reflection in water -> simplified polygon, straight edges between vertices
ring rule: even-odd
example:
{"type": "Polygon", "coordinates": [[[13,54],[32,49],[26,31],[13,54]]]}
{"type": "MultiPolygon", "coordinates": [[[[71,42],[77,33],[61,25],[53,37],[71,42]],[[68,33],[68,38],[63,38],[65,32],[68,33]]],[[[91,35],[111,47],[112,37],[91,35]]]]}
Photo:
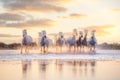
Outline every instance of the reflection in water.
{"type": "Polygon", "coordinates": [[[62,73],[65,69],[64,65],[65,67],[66,65],[70,72],[71,71],[72,71],[72,75],[75,77],[77,75],[81,75],[86,76],[91,73],[91,75],[93,75],[94,77],[95,72],[95,68],[94,68],[96,63],[95,60],[89,60],[91,61],[87,60],[56,60],[56,67],[57,65],[56,72],[58,69],[60,73],[61,72],[62,73]]]}
{"type": "Polygon", "coordinates": [[[46,72],[47,66],[49,64],[47,60],[40,60],[38,61],[39,69],[40,71],[45,72],[46,72]]]}
{"type": "Polygon", "coordinates": [[[72,72],[73,70],[73,75],[76,76],[77,70],[77,66],[76,68],[77,64],[77,61],[74,60],[72,63],[73,67],[72,72]]]}
{"type": "Polygon", "coordinates": [[[95,73],[95,68],[96,64],[95,60],[70,60],[66,62],[70,65],[68,66],[72,66],[72,72],[74,76],[77,74],[78,71],[80,76],[81,75],[82,76],[83,75],[87,77],[89,73],[90,75],[90,72],[93,77],[95,73]],[[79,72],[78,70],[79,67],[79,72]],[[89,69],[90,67],[90,71],[89,69]]]}
{"type": "Polygon", "coordinates": [[[23,78],[26,79],[27,77],[27,73],[28,75],[31,69],[31,60],[22,60],[22,66],[23,78]]]}
{"type": "Polygon", "coordinates": [[[38,60],[38,67],[40,79],[41,77],[43,80],[47,80],[46,79],[47,68],[49,64],[48,60],[38,60]]]}
{"type": "Polygon", "coordinates": [[[55,60],[31,60],[9,61],[1,61],[0,64],[0,80],[7,80],[11,79],[12,80],[85,80],[89,79],[90,80],[120,80],[119,73],[120,75],[120,60],[119,62],[111,61],[105,61],[87,60],[78,60],[68,59],[70,60],[62,59],[57,60],[53,59],[55,60]]]}
{"type": "Polygon", "coordinates": [[[63,64],[64,64],[62,60],[56,59],[55,62],[56,70],[61,74],[62,74],[63,68],[63,64]]]}
{"type": "MultiPolygon", "coordinates": [[[[89,74],[94,77],[95,73],[95,68],[96,64],[95,60],[65,60],[58,59],[54,60],[37,60],[37,65],[35,66],[38,66],[37,71],[40,73],[38,74],[40,79],[46,80],[49,75],[53,75],[54,77],[54,75],[63,76],[63,74],[69,76],[75,77],[80,76],[84,76],[88,77],[89,74]],[[52,72],[54,74],[51,74],[51,70],[52,72]],[[66,73],[68,74],[65,74],[66,73]]],[[[35,61],[30,62],[32,61],[30,60],[24,60],[23,59],[22,64],[23,78],[27,80],[29,80],[28,77],[29,79],[31,68],[31,63],[35,63],[35,61]]]]}
{"type": "Polygon", "coordinates": [[[95,76],[95,68],[96,64],[95,60],[92,60],[91,63],[91,73],[92,71],[91,75],[94,76],[95,76]]]}

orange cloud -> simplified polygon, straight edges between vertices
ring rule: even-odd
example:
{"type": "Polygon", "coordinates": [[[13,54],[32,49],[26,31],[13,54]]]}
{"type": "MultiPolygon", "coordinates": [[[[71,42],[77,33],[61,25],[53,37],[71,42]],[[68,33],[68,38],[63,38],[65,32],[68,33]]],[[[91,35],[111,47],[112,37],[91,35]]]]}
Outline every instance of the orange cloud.
{"type": "Polygon", "coordinates": [[[51,2],[62,3],[60,4],[65,3],[69,3],[73,1],[76,1],[74,0],[42,0],[44,1],[51,2]]]}
{"type": "Polygon", "coordinates": [[[80,19],[88,16],[85,14],[75,13],[71,13],[73,14],[69,14],[68,16],[58,16],[58,18],[69,19],[80,19]]]}
{"type": "Polygon", "coordinates": [[[0,37],[20,37],[20,35],[16,35],[4,34],[0,34],[0,37]]]}
{"type": "Polygon", "coordinates": [[[107,30],[114,28],[114,25],[103,25],[101,26],[89,26],[85,28],[79,28],[79,30],[89,29],[87,30],[89,30],[89,34],[92,30],[96,30],[96,35],[100,37],[101,36],[110,35],[112,33],[107,30]]]}
{"type": "Polygon", "coordinates": [[[56,23],[58,22],[53,21],[55,20],[47,19],[38,19],[36,20],[32,19],[34,20],[29,20],[22,23],[14,23],[8,24],[5,26],[10,27],[21,28],[28,27],[33,28],[31,27],[36,28],[34,27],[45,28],[43,27],[47,28],[52,27],[58,24],[56,23]]]}
{"type": "Polygon", "coordinates": [[[14,11],[12,10],[17,11],[27,11],[25,12],[29,11],[44,12],[62,12],[66,11],[66,8],[61,5],[57,5],[56,3],[61,3],[61,1],[59,0],[11,0],[13,1],[9,0],[1,0],[1,2],[3,5],[3,7],[9,10],[10,10],[14,11]]]}
{"type": "Polygon", "coordinates": [[[120,12],[120,8],[116,8],[112,9],[112,11],[119,12],[120,12]]]}
{"type": "Polygon", "coordinates": [[[2,23],[1,21],[0,26],[1,27],[5,27],[18,28],[37,28],[35,27],[40,28],[48,28],[53,27],[57,25],[57,22],[53,20],[49,19],[44,19],[46,18],[42,19],[33,19],[20,22],[19,21],[17,22],[6,23],[8,22],[6,21],[2,23]]]}
{"type": "Polygon", "coordinates": [[[74,14],[70,14],[70,18],[79,18],[86,17],[88,15],[82,14],[72,13],[74,14]]]}
{"type": "Polygon", "coordinates": [[[3,21],[21,21],[25,20],[25,15],[13,13],[1,13],[0,16],[0,22],[3,21]]]}

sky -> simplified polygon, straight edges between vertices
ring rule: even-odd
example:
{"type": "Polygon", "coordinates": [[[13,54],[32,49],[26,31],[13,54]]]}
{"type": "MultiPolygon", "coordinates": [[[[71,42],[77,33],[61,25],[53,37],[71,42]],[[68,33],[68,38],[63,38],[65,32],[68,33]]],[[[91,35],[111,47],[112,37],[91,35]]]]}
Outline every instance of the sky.
{"type": "Polygon", "coordinates": [[[120,43],[120,37],[119,39],[120,31],[119,33],[120,27],[120,0],[0,0],[0,42],[9,43],[17,43],[21,42],[22,38],[22,31],[23,29],[27,29],[28,34],[32,36],[35,42],[37,40],[38,36],[38,32],[43,31],[41,30],[46,30],[47,34],[52,34],[60,32],[60,31],[66,34],[72,32],[75,27],[78,31],[83,31],[83,29],[88,29],[89,33],[89,35],[92,30],[96,30],[96,36],[98,43],[108,42],[109,43],[120,43]]]}

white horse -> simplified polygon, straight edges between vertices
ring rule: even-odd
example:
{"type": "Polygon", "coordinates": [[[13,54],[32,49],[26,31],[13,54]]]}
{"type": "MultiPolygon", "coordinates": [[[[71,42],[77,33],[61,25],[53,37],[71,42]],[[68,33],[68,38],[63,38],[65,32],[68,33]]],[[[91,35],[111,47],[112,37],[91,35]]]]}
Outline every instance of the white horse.
{"type": "Polygon", "coordinates": [[[23,36],[21,48],[21,55],[23,52],[23,47],[25,47],[25,53],[28,53],[29,51],[29,47],[31,46],[32,42],[33,41],[31,36],[27,35],[27,30],[23,30],[23,36]]]}
{"type": "Polygon", "coordinates": [[[62,53],[62,49],[63,47],[66,43],[66,41],[64,37],[62,32],[59,32],[59,37],[57,39],[55,34],[56,42],[56,52],[58,49],[59,48],[62,53]]]}
{"type": "Polygon", "coordinates": [[[42,52],[42,48],[44,53],[48,52],[48,47],[52,45],[53,45],[53,43],[52,39],[48,38],[46,35],[46,31],[41,31],[43,32],[39,32],[39,43],[41,48],[41,52],[42,52]]]}
{"type": "Polygon", "coordinates": [[[96,46],[97,44],[97,40],[95,36],[95,31],[94,29],[91,33],[91,36],[89,40],[88,39],[88,44],[90,48],[90,51],[95,51],[96,46]]]}
{"type": "Polygon", "coordinates": [[[68,38],[67,37],[67,41],[66,39],[69,49],[69,51],[71,51],[71,47],[74,47],[74,51],[76,51],[76,46],[77,46],[76,42],[77,30],[78,29],[73,29],[73,36],[68,38]]]}

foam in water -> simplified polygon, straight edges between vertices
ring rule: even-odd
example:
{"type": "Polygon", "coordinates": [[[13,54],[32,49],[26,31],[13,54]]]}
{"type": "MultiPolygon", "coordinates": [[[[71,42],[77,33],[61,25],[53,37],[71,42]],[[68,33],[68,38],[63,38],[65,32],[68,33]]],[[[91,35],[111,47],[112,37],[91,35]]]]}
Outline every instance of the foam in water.
{"type": "Polygon", "coordinates": [[[11,50],[5,51],[7,50],[3,51],[1,51],[5,54],[0,54],[0,60],[9,60],[24,59],[93,59],[102,60],[106,60],[110,59],[108,60],[112,59],[110,60],[116,59],[120,59],[120,51],[118,50],[99,50],[94,54],[90,54],[86,53],[82,54],[84,53],[75,53],[77,54],[73,53],[72,54],[68,53],[56,53],[58,54],[54,53],[44,54],[40,54],[36,53],[35,55],[35,53],[31,54],[19,54],[18,51],[14,50],[13,51],[11,50]]]}

